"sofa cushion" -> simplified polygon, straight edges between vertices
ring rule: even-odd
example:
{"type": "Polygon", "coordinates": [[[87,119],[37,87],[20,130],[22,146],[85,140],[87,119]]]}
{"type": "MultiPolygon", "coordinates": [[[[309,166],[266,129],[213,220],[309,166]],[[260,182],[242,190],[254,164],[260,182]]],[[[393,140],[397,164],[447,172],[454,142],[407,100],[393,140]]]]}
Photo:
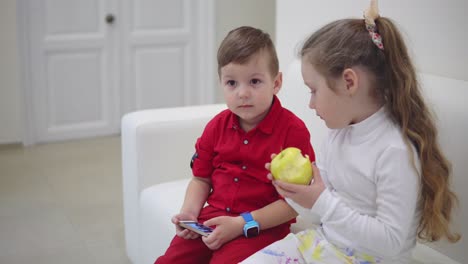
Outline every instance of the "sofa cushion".
{"type": "Polygon", "coordinates": [[[154,185],[143,190],[140,197],[140,222],[139,229],[140,241],[139,256],[144,259],[138,260],[138,263],[153,263],[157,257],[163,254],[175,234],[175,228],[171,221],[172,216],[178,213],[183,203],[186,189],[190,179],[186,179],[178,180],[154,185]]]}

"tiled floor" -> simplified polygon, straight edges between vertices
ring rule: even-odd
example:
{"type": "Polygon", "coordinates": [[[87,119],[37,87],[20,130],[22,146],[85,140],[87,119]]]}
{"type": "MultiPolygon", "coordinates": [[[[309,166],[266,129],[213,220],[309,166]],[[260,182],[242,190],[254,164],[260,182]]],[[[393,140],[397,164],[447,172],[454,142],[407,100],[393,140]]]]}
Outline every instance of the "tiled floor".
{"type": "Polygon", "coordinates": [[[33,263],[38,264],[73,263],[125,264],[130,263],[125,253],[123,229],[122,191],[120,137],[115,136],[59,143],[46,144],[23,148],[19,146],[0,146],[0,263],[11,264],[33,263]]]}

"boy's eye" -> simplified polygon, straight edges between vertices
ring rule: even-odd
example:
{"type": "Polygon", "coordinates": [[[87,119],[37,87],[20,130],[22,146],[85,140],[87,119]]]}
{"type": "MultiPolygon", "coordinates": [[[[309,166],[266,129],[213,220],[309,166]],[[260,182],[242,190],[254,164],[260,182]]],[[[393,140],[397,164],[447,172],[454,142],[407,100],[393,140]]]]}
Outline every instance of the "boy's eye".
{"type": "Polygon", "coordinates": [[[256,85],[260,84],[261,82],[261,80],[259,79],[252,79],[251,82],[251,84],[256,85]]]}
{"type": "Polygon", "coordinates": [[[236,85],[236,81],[232,80],[229,80],[225,83],[229,86],[235,86],[236,85]]]}

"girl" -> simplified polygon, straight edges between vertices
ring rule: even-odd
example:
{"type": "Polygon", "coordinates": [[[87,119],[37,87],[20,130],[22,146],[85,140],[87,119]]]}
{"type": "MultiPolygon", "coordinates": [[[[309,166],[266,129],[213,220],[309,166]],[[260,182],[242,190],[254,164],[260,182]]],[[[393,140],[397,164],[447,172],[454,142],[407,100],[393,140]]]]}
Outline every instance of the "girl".
{"type": "Polygon", "coordinates": [[[321,222],[320,227],[292,234],[254,254],[241,263],[408,263],[417,238],[428,241],[436,241],[445,236],[453,243],[461,237],[449,230],[452,208],[457,200],[455,195],[449,188],[450,165],[439,148],[436,138],[437,132],[432,118],[420,92],[416,74],[401,35],[391,20],[379,16],[375,0],[371,2],[371,7],[365,12],[364,19],[346,19],[332,22],[311,35],[304,44],[299,54],[302,61],[302,76],[311,93],[310,105],[332,130],[318,158],[318,168],[314,166],[314,182],[308,186],[297,185],[273,181],[277,190],[297,212],[319,214],[321,222]]]}

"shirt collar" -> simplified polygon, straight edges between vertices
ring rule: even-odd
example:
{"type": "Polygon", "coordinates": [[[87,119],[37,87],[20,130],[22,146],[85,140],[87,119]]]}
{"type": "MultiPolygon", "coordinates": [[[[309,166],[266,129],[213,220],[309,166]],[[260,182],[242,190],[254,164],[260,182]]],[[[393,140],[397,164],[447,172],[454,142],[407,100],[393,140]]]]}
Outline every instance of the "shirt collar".
{"type": "MultiPolygon", "coordinates": [[[[273,130],[273,127],[277,120],[282,109],[282,106],[279,99],[276,95],[274,95],[272,104],[269,110],[269,111],[265,117],[253,130],[259,130],[266,134],[271,134],[273,130]]],[[[236,129],[240,129],[240,125],[238,116],[231,112],[229,119],[228,126],[228,128],[236,129]]]]}
{"type": "Polygon", "coordinates": [[[368,136],[380,126],[382,125],[383,120],[385,120],[388,116],[387,109],[383,106],[376,112],[364,120],[356,124],[350,125],[349,128],[352,135],[357,138],[365,138],[368,136]]]}

